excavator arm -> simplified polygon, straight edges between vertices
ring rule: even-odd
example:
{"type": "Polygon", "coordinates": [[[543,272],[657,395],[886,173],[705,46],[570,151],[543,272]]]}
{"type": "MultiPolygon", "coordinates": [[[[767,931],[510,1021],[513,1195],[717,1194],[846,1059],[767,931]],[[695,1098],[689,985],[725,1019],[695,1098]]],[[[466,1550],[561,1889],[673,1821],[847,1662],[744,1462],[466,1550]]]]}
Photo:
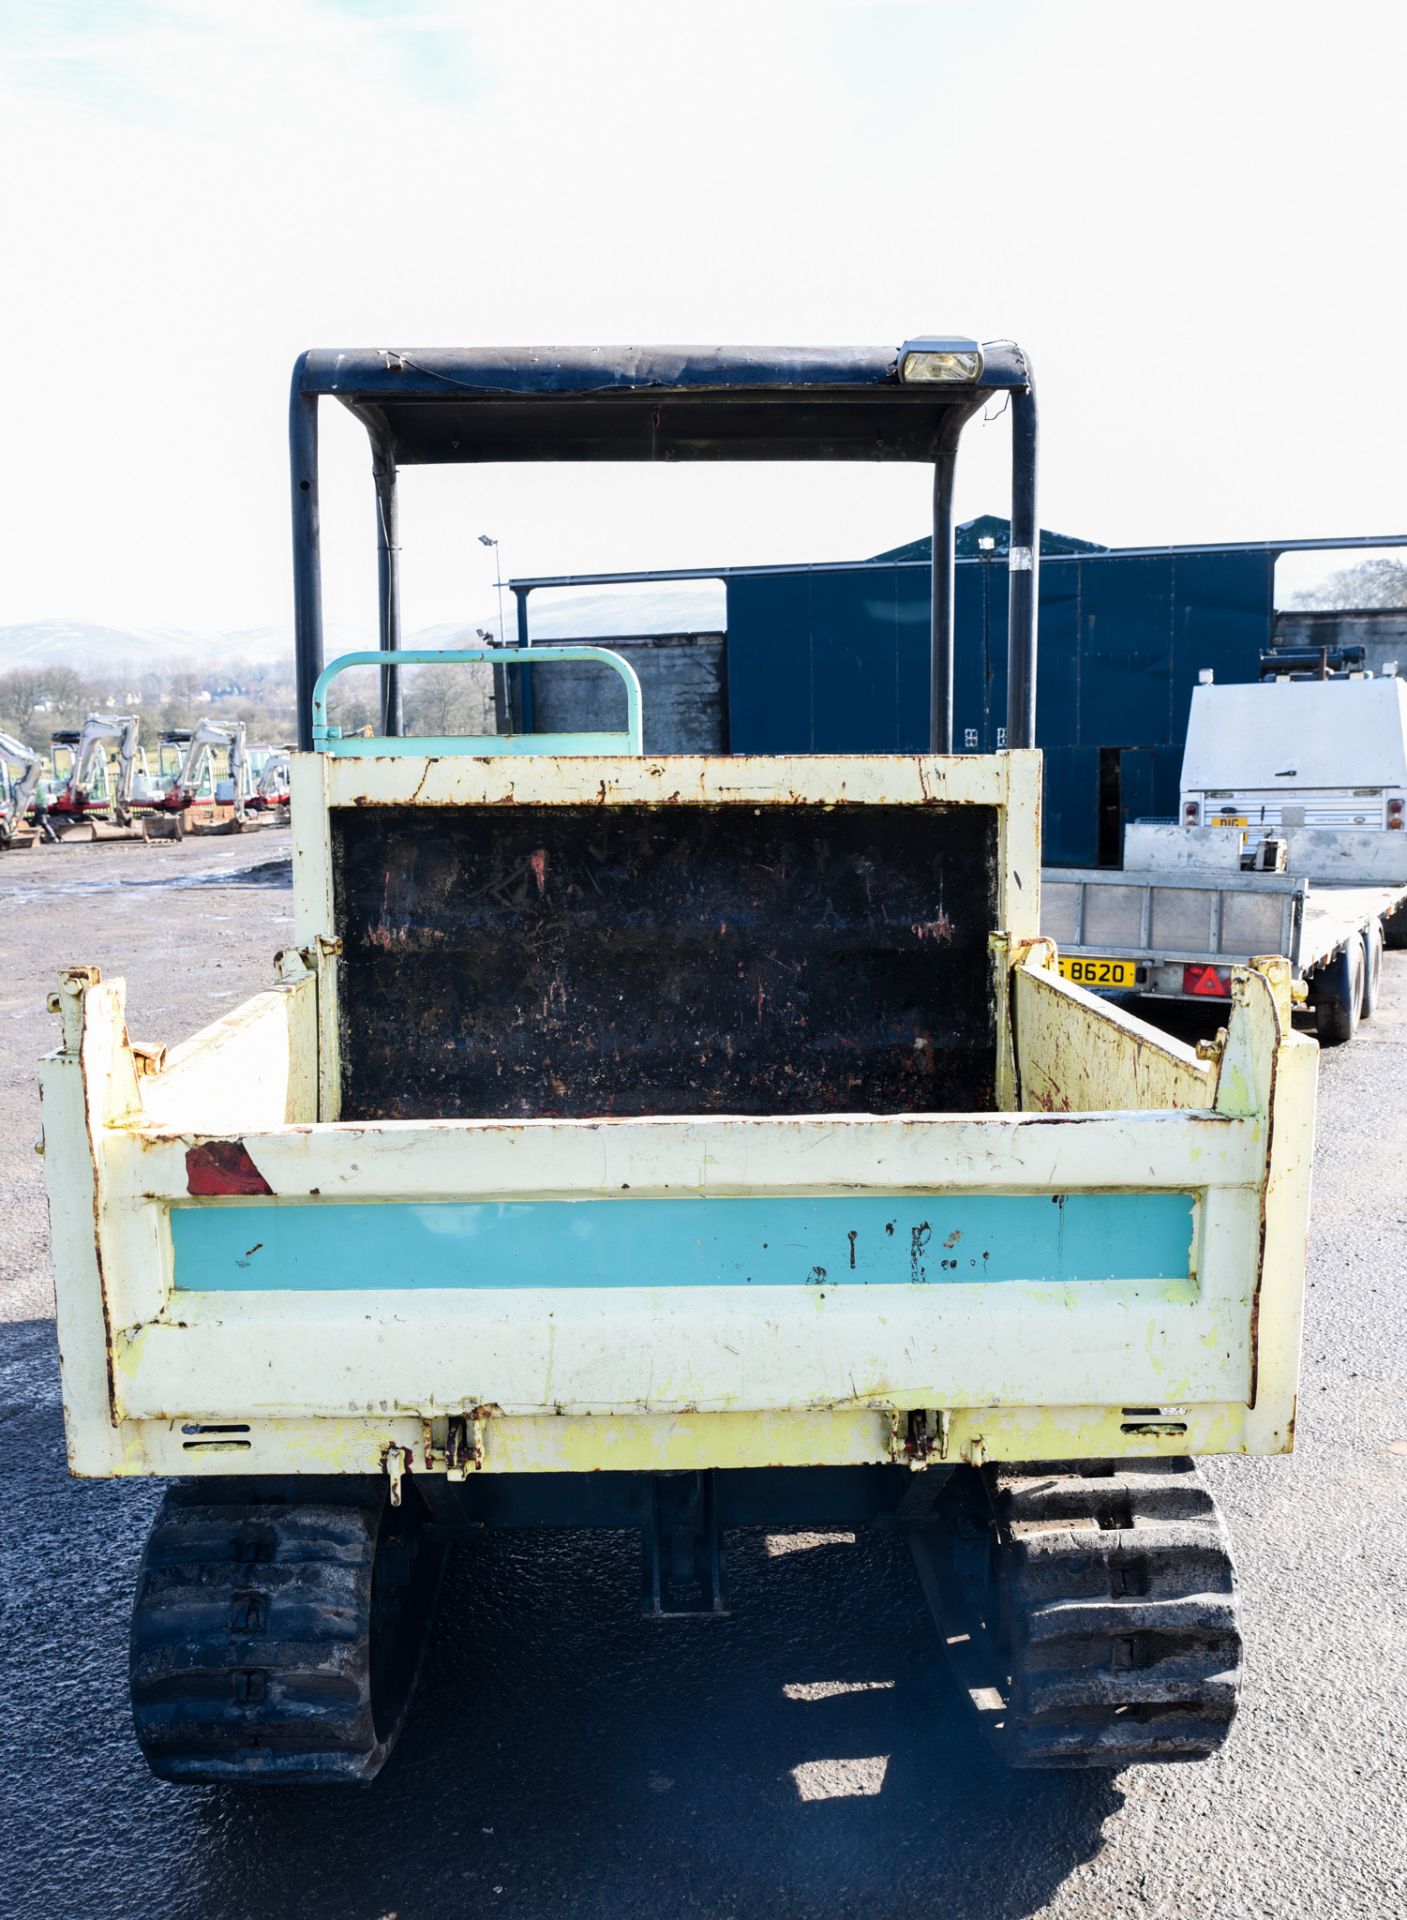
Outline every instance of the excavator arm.
{"type": "Polygon", "coordinates": [[[123,825],[130,824],[134,781],[138,760],[139,722],[135,716],[126,716],[113,724],[120,727],[118,751],[118,774],[115,793],[115,813],[123,825]]]}
{"type": "Polygon", "coordinates": [[[0,762],[19,770],[17,776],[12,782],[7,774],[0,785],[0,845],[7,845],[23,825],[43,770],[43,760],[39,754],[12,736],[0,732],[0,762]]]}
{"type": "Polygon", "coordinates": [[[195,794],[204,771],[205,764],[213,748],[223,746],[230,748],[232,765],[237,741],[242,755],[244,724],[239,722],[234,731],[208,723],[202,723],[192,731],[178,772],[172,784],[172,792],[182,796],[181,804],[188,804],[195,794]]]}
{"type": "Polygon", "coordinates": [[[74,747],[70,772],[60,791],[71,803],[79,804],[89,788],[90,778],[106,743],[113,741],[118,742],[118,776],[112,797],[119,816],[129,807],[138,746],[139,722],[135,716],[114,716],[88,715],[74,747]]]}

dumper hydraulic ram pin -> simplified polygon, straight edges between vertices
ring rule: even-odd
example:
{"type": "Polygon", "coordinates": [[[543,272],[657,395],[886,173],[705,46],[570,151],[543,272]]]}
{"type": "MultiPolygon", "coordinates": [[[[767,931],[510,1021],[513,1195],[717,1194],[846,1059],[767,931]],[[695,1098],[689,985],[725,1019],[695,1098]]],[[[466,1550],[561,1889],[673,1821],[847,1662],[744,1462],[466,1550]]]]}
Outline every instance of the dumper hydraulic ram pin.
{"type": "Polygon", "coordinates": [[[1235,1587],[1224,1531],[1190,1456],[1288,1451],[1294,1420],[1316,1050],[1291,1030],[1289,969],[1276,959],[1231,969],[1224,1041],[1196,1053],[1064,980],[1040,931],[1039,758],[1035,751],[1035,405],[1028,364],[1015,346],[927,336],[897,349],[577,349],[309,352],[296,365],[290,409],[300,748],[292,763],[296,936],[269,989],[166,1055],[128,1044],[121,983],[73,969],[53,997],[62,1037],[42,1069],[68,1449],[75,1473],[171,1480],[138,1575],[130,1667],[136,1734],[154,1771],[177,1781],[367,1781],[383,1764],[406,1714],[454,1530],[531,1525],[638,1527],[643,1604],[652,1615],[727,1614],[726,1533],[738,1525],[904,1526],[959,1684],[997,1747],[1017,1766],[1112,1766],[1209,1754],[1231,1726],[1241,1665],[1235,1587]],[[401,732],[401,682],[422,660],[399,649],[394,504],[400,466],[507,460],[902,460],[934,469],[932,753],[888,756],[649,757],[632,669],[602,649],[524,647],[432,655],[469,673],[617,677],[615,717],[572,732],[422,739],[401,732]],[[1009,752],[952,755],[951,493],[962,424],[1003,395],[1015,414],[1009,752]],[[370,433],[378,533],[380,631],[381,733],[344,734],[337,715],[342,662],[322,660],[316,425],[323,400],[344,404],[370,433]]]}

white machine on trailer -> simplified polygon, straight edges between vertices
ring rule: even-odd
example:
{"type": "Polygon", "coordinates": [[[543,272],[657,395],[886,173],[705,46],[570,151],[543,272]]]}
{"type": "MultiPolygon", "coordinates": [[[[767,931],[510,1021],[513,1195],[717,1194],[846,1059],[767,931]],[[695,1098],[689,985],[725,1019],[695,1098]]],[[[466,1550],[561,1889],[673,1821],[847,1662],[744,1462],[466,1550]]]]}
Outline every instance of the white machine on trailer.
{"type": "MultiPolygon", "coordinates": [[[[1354,834],[1402,828],[1407,789],[1407,685],[1394,674],[1377,679],[1368,676],[1318,680],[1276,679],[1241,685],[1200,684],[1193,692],[1180,786],[1183,826],[1236,826],[1263,832],[1338,830],[1354,834]]],[[[1318,865],[1326,849],[1314,841],[1303,846],[1306,859],[1318,865]]],[[[1289,870],[1300,871],[1293,840],[1287,850],[1289,870]]],[[[1353,867],[1358,864],[1347,848],[1338,856],[1353,867]]]]}
{"type": "Polygon", "coordinates": [[[1134,823],[1126,831],[1123,870],[1047,870],[1043,882],[1043,931],[1060,945],[1062,973],[1085,987],[1187,1000],[1228,997],[1231,969],[1260,954],[1289,958],[1298,999],[1313,1006],[1321,1042],[1347,1042],[1376,1005],[1383,947],[1407,945],[1407,686],[1392,672],[1382,678],[1267,679],[1258,685],[1200,685],[1194,690],[1180,785],[1180,824],[1134,823]]]}

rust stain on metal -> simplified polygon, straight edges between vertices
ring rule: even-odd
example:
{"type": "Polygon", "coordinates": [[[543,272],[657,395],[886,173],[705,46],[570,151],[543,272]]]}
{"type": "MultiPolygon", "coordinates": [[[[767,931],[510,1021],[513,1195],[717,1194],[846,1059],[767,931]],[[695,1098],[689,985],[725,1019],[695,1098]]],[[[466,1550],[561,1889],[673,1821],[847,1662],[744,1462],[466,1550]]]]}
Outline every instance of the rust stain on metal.
{"type": "Polygon", "coordinates": [[[248,1195],[271,1195],[273,1190],[251,1157],[243,1140],[207,1141],[188,1149],[186,1154],[187,1192],[199,1196],[248,1195]]]}
{"type": "Polygon", "coordinates": [[[1270,1067],[1265,1104],[1267,1120],[1265,1131],[1265,1174],[1260,1186],[1258,1210],[1258,1242],[1256,1280],[1250,1308],[1249,1340],[1250,1381],[1247,1405],[1254,1410],[1257,1404],[1260,1369],[1260,1318],[1264,1280],[1267,1231],[1267,1205],[1272,1171],[1275,1159],[1275,1101],[1282,1037],[1277,1013],[1275,1041],[1270,1057],[1270,1067]]]}
{"type": "Polygon", "coordinates": [[[85,1068],[82,1081],[85,1128],[85,1145],[92,1178],[92,1225],[95,1263],[104,1336],[104,1354],[108,1399],[108,1419],[114,1429],[120,1425],[118,1410],[114,1327],[112,1321],[104,1256],[99,1162],[96,1147],[96,1135],[100,1122],[92,1098],[92,1087],[85,1068]]]}
{"type": "Polygon", "coordinates": [[[933,940],[949,946],[952,942],[953,932],[952,924],[946,915],[940,912],[935,918],[911,924],[911,931],[916,938],[921,941],[933,940]]]}
{"type": "Polygon", "coordinates": [[[911,1230],[911,1249],[910,1253],[911,1281],[916,1284],[926,1283],[927,1279],[926,1269],[923,1264],[923,1256],[932,1233],[931,1224],[924,1220],[911,1230]]]}

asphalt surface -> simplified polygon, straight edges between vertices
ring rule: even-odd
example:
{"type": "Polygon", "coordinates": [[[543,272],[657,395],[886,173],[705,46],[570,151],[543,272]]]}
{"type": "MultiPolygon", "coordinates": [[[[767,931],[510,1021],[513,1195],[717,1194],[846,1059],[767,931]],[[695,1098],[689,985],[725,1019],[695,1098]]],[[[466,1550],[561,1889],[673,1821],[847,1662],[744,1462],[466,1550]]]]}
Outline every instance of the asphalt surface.
{"type": "Polygon", "coordinates": [[[267,830],[235,840],[47,849],[0,860],[0,1474],[0,1914],[76,1920],[453,1920],[469,1914],[807,1919],[903,1912],[961,1920],[1048,1916],[1196,1920],[1396,1915],[1407,1908],[1407,1345],[1403,1261],[1407,1222],[1407,955],[1388,955],[1383,1005],[1353,1045],[1323,1058],[1300,1443],[1292,1459],[1207,1463],[1238,1548],[1249,1654],[1245,1703],[1228,1749],[1203,1766],[1049,1777],[1002,1774],[976,1743],[944,1672],[906,1551],[892,1538],[742,1534],[730,1538],[731,1619],[651,1625],[638,1615],[636,1541],[625,1535],[495,1535],[457,1552],[408,1733],[371,1790],[178,1790],[151,1780],[131,1739],[124,1690],[130,1590],[156,1487],[68,1481],[64,1464],[32,1061],[54,1038],[43,1000],[60,965],[92,962],[127,978],[133,1038],[175,1041],[267,982],[271,953],[290,936],[285,835],[267,830]]]}

